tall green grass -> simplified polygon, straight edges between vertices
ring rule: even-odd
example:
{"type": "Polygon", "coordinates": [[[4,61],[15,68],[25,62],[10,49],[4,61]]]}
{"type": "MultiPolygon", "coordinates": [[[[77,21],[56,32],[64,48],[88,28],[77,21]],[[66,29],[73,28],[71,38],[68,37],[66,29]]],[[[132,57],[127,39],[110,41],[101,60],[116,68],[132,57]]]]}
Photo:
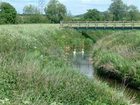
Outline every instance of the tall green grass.
{"type": "Polygon", "coordinates": [[[6,26],[0,26],[0,104],[3,105],[130,105],[132,101],[127,99],[122,90],[118,91],[109,87],[108,85],[99,81],[95,79],[94,80],[90,79],[83,75],[78,72],[74,71],[67,59],[67,55],[65,50],[66,46],[70,48],[69,53],[75,48],[81,48],[87,45],[85,42],[86,40],[81,34],[73,30],[66,30],[60,29],[56,27],[41,25],[20,25],[6,26]]]}
{"type": "Polygon", "coordinates": [[[95,61],[94,66],[95,64],[96,69],[100,69],[102,67],[107,70],[111,72],[117,73],[116,74],[117,76],[118,74],[121,80],[125,80],[127,84],[128,84],[138,89],[140,88],[140,74],[139,65],[140,55],[139,51],[140,45],[139,46],[140,40],[140,32],[138,31],[120,31],[108,36],[102,38],[96,43],[94,47],[94,51],[93,58],[95,61]]]}

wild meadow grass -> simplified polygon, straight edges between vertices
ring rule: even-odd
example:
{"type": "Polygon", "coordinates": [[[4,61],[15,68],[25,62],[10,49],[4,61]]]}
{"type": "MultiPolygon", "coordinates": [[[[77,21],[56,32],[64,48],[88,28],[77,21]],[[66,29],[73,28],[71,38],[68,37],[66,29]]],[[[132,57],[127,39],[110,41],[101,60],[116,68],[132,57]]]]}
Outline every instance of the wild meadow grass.
{"type": "Polygon", "coordinates": [[[90,79],[83,75],[78,72],[74,71],[73,69],[67,60],[66,48],[69,48],[69,53],[75,48],[82,48],[84,44],[85,46],[89,46],[84,37],[79,33],[73,30],[68,30],[60,29],[56,26],[36,25],[15,25],[9,26],[5,25],[0,27],[0,104],[3,105],[130,105],[132,101],[127,98],[122,91],[118,91],[109,87],[106,83],[103,83],[95,79],[94,80],[90,79]]]}
{"type": "Polygon", "coordinates": [[[95,60],[94,65],[97,71],[97,72],[101,70],[102,73],[103,71],[107,73],[107,71],[109,76],[110,74],[108,73],[112,73],[116,79],[121,80],[122,80],[128,85],[137,89],[140,89],[140,31],[133,30],[130,31],[121,31],[115,32],[115,33],[102,38],[99,40],[97,42],[94,46],[93,56],[94,62],[95,60]]]}

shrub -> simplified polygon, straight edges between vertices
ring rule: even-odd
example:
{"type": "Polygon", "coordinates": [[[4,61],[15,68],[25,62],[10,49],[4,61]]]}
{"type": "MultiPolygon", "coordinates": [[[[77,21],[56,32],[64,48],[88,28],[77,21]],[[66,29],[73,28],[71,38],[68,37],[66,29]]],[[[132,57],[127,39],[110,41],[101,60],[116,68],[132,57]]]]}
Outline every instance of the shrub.
{"type": "Polygon", "coordinates": [[[5,2],[1,2],[3,3],[0,3],[0,23],[3,24],[8,23],[9,25],[9,23],[13,24],[16,23],[16,17],[17,13],[15,8],[10,4],[5,2]]]}

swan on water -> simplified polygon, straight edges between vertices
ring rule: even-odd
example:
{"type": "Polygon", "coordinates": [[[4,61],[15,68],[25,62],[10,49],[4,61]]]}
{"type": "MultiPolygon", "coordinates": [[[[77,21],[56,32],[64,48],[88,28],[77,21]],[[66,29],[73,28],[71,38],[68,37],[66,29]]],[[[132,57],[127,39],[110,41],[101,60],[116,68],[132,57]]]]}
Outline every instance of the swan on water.
{"type": "Polygon", "coordinates": [[[82,49],[81,54],[82,52],[82,57],[84,54],[84,49],[82,49]]]}
{"type": "Polygon", "coordinates": [[[74,49],[73,54],[75,57],[76,55],[76,49],[74,49]]]}

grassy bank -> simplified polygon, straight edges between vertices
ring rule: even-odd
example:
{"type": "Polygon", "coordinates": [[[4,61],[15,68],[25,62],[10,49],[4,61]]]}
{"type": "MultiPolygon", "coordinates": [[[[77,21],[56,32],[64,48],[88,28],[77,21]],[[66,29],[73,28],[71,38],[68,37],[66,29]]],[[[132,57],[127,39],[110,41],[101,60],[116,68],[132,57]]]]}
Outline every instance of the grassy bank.
{"type": "Polygon", "coordinates": [[[98,73],[102,74],[106,74],[107,76],[111,76],[121,81],[123,80],[126,84],[130,85],[135,88],[140,89],[140,69],[139,71],[140,65],[139,67],[140,59],[139,47],[140,41],[140,32],[138,31],[134,31],[130,30],[132,31],[120,31],[102,38],[95,44],[94,49],[93,59],[95,60],[94,64],[98,73]]]}
{"type": "Polygon", "coordinates": [[[90,40],[85,39],[81,34],[75,31],[71,30],[63,30],[53,26],[39,25],[20,25],[6,26],[0,26],[0,87],[0,104],[3,105],[130,105],[130,102],[121,91],[117,91],[111,88],[107,85],[96,80],[89,79],[86,77],[73,70],[69,64],[67,60],[67,54],[71,52],[74,48],[78,48],[80,50],[83,46],[89,46],[87,42],[90,40]]]}

